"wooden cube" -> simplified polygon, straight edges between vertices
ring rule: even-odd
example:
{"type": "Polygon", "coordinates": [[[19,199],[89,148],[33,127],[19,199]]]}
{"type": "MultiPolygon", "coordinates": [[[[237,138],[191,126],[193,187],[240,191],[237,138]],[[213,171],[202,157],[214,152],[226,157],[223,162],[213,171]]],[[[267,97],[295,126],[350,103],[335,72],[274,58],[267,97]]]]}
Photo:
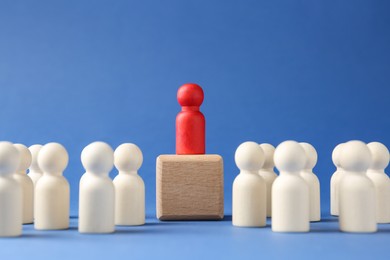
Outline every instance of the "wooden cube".
{"type": "Polygon", "coordinates": [[[156,194],[157,218],[161,220],[218,220],[223,218],[224,214],[224,199],[223,176],[223,160],[221,156],[217,155],[161,155],[157,158],[156,167],[156,194]]]}

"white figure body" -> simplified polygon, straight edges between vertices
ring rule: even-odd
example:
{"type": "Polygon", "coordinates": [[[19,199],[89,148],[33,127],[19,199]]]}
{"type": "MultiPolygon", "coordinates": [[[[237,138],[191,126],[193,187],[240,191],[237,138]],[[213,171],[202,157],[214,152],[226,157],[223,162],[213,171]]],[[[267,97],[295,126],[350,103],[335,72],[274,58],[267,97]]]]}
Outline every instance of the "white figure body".
{"type": "Polygon", "coordinates": [[[30,177],[26,176],[26,171],[31,163],[32,157],[30,152],[28,148],[22,144],[15,144],[15,146],[19,152],[20,156],[20,163],[18,168],[16,172],[13,176],[14,178],[19,184],[22,188],[23,194],[23,224],[33,223],[34,215],[33,211],[34,203],[34,185],[30,177]]]}
{"type": "Polygon", "coordinates": [[[31,164],[29,170],[28,176],[30,177],[33,182],[35,188],[37,182],[42,175],[43,173],[38,164],[38,154],[42,147],[42,145],[38,144],[34,144],[36,145],[33,145],[28,148],[31,153],[32,159],[31,164]]]}
{"type": "Polygon", "coordinates": [[[138,169],[142,166],[143,158],[142,152],[136,144],[126,143],[119,146],[114,153],[114,163],[119,172],[113,181],[115,188],[115,225],[143,225],[145,222],[145,186],[143,180],[138,174],[138,169]]]}
{"type": "Polygon", "coordinates": [[[372,157],[372,161],[370,166],[367,171],[367,175],[371,180],[375,186],[376,194],[376,199],[377,223],[390,223],[390,179],[386,174],[384,170],[388,166],[389,162],[389,150],[383,144],[376,142],[372,142],[367,145],[371,153],[372,157]]]}
{"type": "Polygon", "coordinates": [[[264,152],[258,144],[254,142],[243,142],[237,149],[235,153],[235,162],[240,171],[239,175],[235,179],[233,185],[233,190],[232,207],[233,211],[232,218],[232,222],[234,226],[245,227],[262,227],[266,225],[266,185],[264,180],[258,173],[264,162],[264,152]]]}
{"type": "Polygon", "coordinates": [[[273,184],[272,191],[272,230],[275,232],[308,232],[310,228],[310,223],[309,219],[310,212],[309,189],[307,184],[300,174],[306,163],[306,155],[304,150],[300,144],[294,141],[285,141],[276,148],[274,155],[274,162],[280,173],[273,184]]]}
{"type": "Polygon", "coordinates": [[[332,161],[336,168],[336,170],[332,176],[331,178],[330,185],[330,195],[331,215],[338,216],[339,214],[339,202],[338,204],[339,198],[339,190],[338,192],[340,180],[342,177],[344,173],[339,161],[343,143],[341,143],[335,147],[332,153],[332,161]]]}
{"type": "Polygon", "coordinates": [[[69,225],[70,195],[70,189],[68,181],[64,178],[63,173],[68,163],[68,154],[65,148],[61,144],[55,143],[48,143],[42,147],[38,155],[38,163],[43,172],[42,176],[36,184],[35,188],[34,207],[34,228],[40,230],[52,230],[67,229],[69,225]]]}
{"type": "Polygon", "coordinates": [[[266,184],[266,192],[267,204],[267,208],[266,213],[268,218],[272,216],[272,185],[277,176],[277,175],[274,171],[274,163],[273,158],[275,149],[273,145],[266,143],[264,143],[260,145],[264,153],[265,159],[264,163],[262,167],[259,171],[259,175],[263,178],[266,184]]]}
{"type": "Polygon", "coordinates": [[[308,185],[309,189],[310,211],[310,221],[320,221],[321,217],[320,194],[320,183],[318,177],[314,174],[312,170],[317,163],[318,156],[316,150],[311,144],[307,143],[299,143],[305,151],[306,157],[306,163],[304,169],[300,172],[300,176],[305,180],[308,185]]]}
{"type": "Polygon", "coordinates": [[[366,144],[360,141],[351,141],[343,144],[340,159],[340,163],[344,171],[344,175],[341,179],[339,185],[339,220],[340,230],[346,232],[374,232],[377,230],[376,219],[376,204],[375,187],[371,180],[367,177],[366,172],[371,162],[371,154],[366,144]]]}
{"type": "Polygon", "coordinates": [[[11,142],[0,142],[0,237],[5,237],[20,236],[22,231],[22,198],[23,194],[22,189],[18,182],[13,177],[13,175],[17,169],[20,161],[20,156],[18,151],[11,142]]]}
{"type": "Polygon", "coordinates": [[[112,148],[107,144],[103,142],[94,142],[85,147],[81,154],[81,161],[86,171],[81,178],[79,188],[79,233],[111,233],[115,231],[115,192],[113,183],[109,176],[109,173],[113,167],[114,159],[112,148]]]}

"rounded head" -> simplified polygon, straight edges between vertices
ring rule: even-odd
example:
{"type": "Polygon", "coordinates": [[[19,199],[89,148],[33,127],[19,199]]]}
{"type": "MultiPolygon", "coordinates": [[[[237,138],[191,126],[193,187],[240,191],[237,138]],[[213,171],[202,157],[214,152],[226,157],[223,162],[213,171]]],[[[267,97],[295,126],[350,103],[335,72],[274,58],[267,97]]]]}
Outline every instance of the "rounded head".
{"type": "Polygon", "coordinates": [[[341,143],[337,145],[333,150],[332,154],[332,158],[333,164],[337,167],[341,167],[340,162],[340,157],[342,149],[342,147],[344,143],[341,143]]]}
{"type": "Polygon", "coordinates": [[[52,142],[47,144],[42,147],[38,154],[38,164],[40,169],[45,172],[50,173],[61,173],[64,171],[67,166],[69,158],[66,150],[61,144],[52,142]]]}
{"type": "Polygon", "coordinates": [[[93,142],[87,146],[82,150],[81,157],[82,164],[86,171],[96,174],[102,174],[104,175],[109,173],[113,167],[114,159],[114,152],[112,148],[108,144],[104,142],[93,142]]]}
{"type": "Polygon", "coordinates": [[[6,175],[14,173],[18,168],[20,161],[20,155],[18,150],[12,143],[8,142],[0,142],[0,175],[6,175]]]}
{"type": "Polygon", "coordinates": [[[119,171],[128,172],[133,171],[137,171],[141,166],[143,162],[143,156],[142,152],[138,146],[134,144],[130,143],[124,143],[117,147],[114,153],[114,162],[115,166],[119,171]]]}
{"type": "Polygon", "coordinates": [[[379,170],[383,170],[388,166],[390,157],[389,152],[389,151],[386,146],[381,143],[377,142],[372,142],[368,144],[367,144],[372,156],[372,160],[370,165],[369,167],[370,169],[379,170]]]}
{"type": "Polygon", "coordinates": [[[202,88],[198,85],[193,83],[188,83],[183,85],[179,88],[179,89],[177,93],[177,99],[180,105],[183,106],[199,106],[203,103],[204,95],[202,88]]]}
{"type": "Polygon", "coordinates": [[[36,144],[31,146],[28,148],[30,150],[32,157],[32,161],[30,167],[31,170],[37,171],[41,171],[40,167],[39,169],[38,159],[38,155],[43,146],[40,144],[36,144]]]}
{"type": "Polygon", "coordinates": [[[275,166],[277,167],[279,171],[292,172],[300,172],[305,166],[307,160],[305,151],[299,143],[295,141],[285,141],[279,144],[275,150],[274,157],[275,166]]]}
{"type": "Polygon", "coordinates": [[[264,163],[265,158],[264,153],[261,147],[255,142],[245,142],[241,144],[240,144],[237,149],[235,153],[235,161],[237,166],[240,170],[249,171],[256,171],[260,170],[264,163]]]}
{"type": "Polygon", "coordinates": [[[14,144],[14,145],[17,149],[19,151],[20,157],[20,161],[18,169],[18,171],[25,171],[30,167],[32,160],[32,156],[30,151],[25,145],[21,144],[14,144]]]}
{"type": "Polygon", "coordinates": [[[365,142],[355,140],[344,143],[341,153],[340,158],[340,164],[343,169],[347,171],[361,172],[365,172],[368,168],[371,162],[371,153],[365,142]]]}
{"type": "Polygon", "coordinates": [[[262,143],[264,144],[260,144],[260,146],[262,149],[264,153],[265,159],[264,164],[262,167],[266,169],[269,169],[274,167],[274,161],[273,157],[274,157],[275,148],[273,145],[266,143],[262,143]]]}
{"type": "Polygon", "coordinates": [[[305,142],[301,142],[300,144],[304,150],[306,155],[306,163],[304,169],[313,169],[317,163],[318,157],[316,150],[311,144],[305,142]]]}

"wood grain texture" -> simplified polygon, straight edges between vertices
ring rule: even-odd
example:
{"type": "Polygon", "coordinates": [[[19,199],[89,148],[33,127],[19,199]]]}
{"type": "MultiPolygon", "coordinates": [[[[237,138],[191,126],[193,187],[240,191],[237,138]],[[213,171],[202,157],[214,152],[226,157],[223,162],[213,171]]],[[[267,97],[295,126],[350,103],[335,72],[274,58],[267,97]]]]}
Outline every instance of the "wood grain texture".
{"type": "Polygon", "coordinates": [[[223,218],[224,206],[223,171],[223,160],[221,156],[217,155],[161,155],[157,158],[156,167],[156,196],[157,218],[161,220],[217,220],[223,218]]]}

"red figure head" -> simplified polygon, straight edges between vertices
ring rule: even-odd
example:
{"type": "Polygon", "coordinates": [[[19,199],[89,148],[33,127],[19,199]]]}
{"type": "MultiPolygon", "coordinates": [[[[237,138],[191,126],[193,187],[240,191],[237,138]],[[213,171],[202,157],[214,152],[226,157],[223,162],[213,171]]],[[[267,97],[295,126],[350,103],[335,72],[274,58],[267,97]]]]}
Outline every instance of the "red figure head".
{"type": "Polygon", "coordinates": [[[199,85],[192,83],[188,83],[183,85],[179,88],[179,89],[177,93],[177,99],[180,105],[183,106],[192,106],[199,107],[202,103],[204,98],[204,94],[202,89],[199,85]]]}

